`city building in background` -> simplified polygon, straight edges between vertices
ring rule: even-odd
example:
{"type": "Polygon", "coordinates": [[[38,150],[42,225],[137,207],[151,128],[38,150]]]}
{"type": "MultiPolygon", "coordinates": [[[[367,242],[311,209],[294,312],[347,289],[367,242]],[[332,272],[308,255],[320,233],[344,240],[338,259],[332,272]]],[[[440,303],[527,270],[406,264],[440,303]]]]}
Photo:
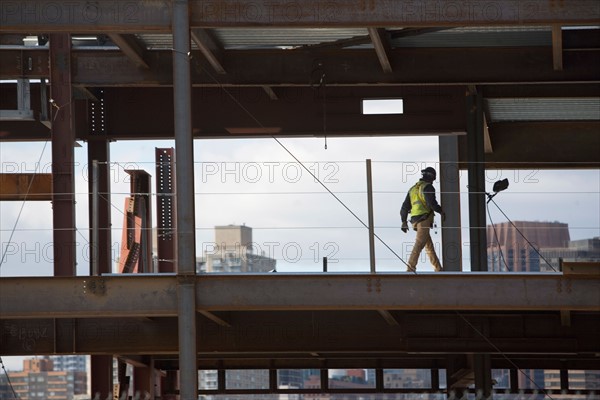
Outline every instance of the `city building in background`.
{"type": "Polygon", "coordinates": [[[86,373],[88,365],[88,356],[84,355],[62,355],[58,356],[49,356],[53,363],[53,367],[54,371],[67,371],[78,372],[82,371],[86,373]]]}
{"type": "Polygon", "coordinates": [[[600,237],[594,237],[594,238],[569,241],[566,247],[546,247],[540,248],[540,253],[542,257],[541,269],[543,272],[544,266],[550,270],[546,262],[550,263],[555,270],[560,270],[561,261],[594,262],[600,261],[600,237]]]}
{"type": "Polygon", "coordinates": [[[229,272],[233,273],[248,272],[265,272],[274,271],[276,267],[276,260],[265,256],[264,254],[255,254],[252,238],[252,228],[244,225],[215,226],[215,239],[214,243],[205,243],[203,246],[203,256],[197,261],[197,270],[200,272],[229,272]]]}
{"type": "Polygon", "coordinates": [[[557,222],[515,221],[514,223],[506,222],[487,226],[488,249],[487,247],[488,267],[489,271],[522,272],[537,272],[552,269],[548,266],[541,267],[539,255],[532,245],[537,249],[544,248],[566,248],[570,240],[568,224],[557,222]]]}
{"type": "Polygon", "coordinates": [[[542,272],[561,271],[561,261],[594,262],[600,261],[600,237],[575,240],[570,240],[568,224],[556,222],[515,221],[514,225],[508,222],[487,226],[488,248],[487,246],[488,267],[490,271],[519,272],[542,272]]]}
{"type": "Polygon", "coordinates": [[[10,377],[11,389],[8,383],[5,375],[0,375],[0,399],[10,399],[15,397],[12,392],[12,388],[20,400],[39,400],[43,399],[62,400],[74,400],[87,397],[87,379],[85,371],[58,371],[54,369],[53,360],[48,357],[39,358],[25,359],[23,362],[23,371],[19,372],[11,372],[10,377]]]}
{"type": "MultiPolygon", "coordinates": [[[[600,261],[600,237],[576,240],[570,240],[568,224],[559,222],[515,221],[514,225],[508,222],[487,226],[488,249],[487,250],[489,271],[520,272],[544,272],[561,271],[561,263],[565,261],[573,261],[582,262],[587,261],[596,262],[600,261]]],[[[553,388],[560,388],[560,371],[548,370],[532,370],[523,370],[519,377],[519,387],[526,389],[553,388]]],[[[600,374],[593,371],[581,371],[570,376],[570,380],[584,381],[586,388],[600,386],[600,374]]]]}

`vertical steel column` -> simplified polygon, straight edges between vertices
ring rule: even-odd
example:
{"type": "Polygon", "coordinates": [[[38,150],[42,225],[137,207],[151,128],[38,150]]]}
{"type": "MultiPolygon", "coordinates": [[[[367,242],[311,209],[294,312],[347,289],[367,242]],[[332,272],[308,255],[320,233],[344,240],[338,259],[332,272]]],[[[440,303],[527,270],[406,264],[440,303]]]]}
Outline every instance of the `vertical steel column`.
{"type": "Polygon", "coordinates": [[[269,376],[269,389],[272,393],[276,393],[278,389],[278,370],[275,368],[271,368],[268,370],[269,376]]]}
{"type": "Polygon", "coordinates": [[[462,399],[466,392],[466,387],[464,383],[460,382],[467,367],[467,361],[465,355],[448,355],[446,358],[446,374],[447,394],[450,399],[453,395],[455,399],[462,399]]]}
{"type": "Polygon", "coordinates": [[[99,210],[99,174],[98,161],[93,159],[92,164],[92,178],[91,182],[93,190],[92,189],[91,214],[91,227],[92,233],[90,237],[91,239],[90,243],[91,243],[90,249],[92,253],[91,258],[90,267],[92,276],[96,276],[100,275],[99,270],[98,261],[99,253],[98,249],[99,227],[98,228],[99,220],[98,214],[99,210]]]}
{"type": "Polygon", "coordinates": [[[561,391],[568,391],[569,389],[569,379],[568,368],[565,366],[560,369],[560,387],[561,391]]]}
{"type": "Polygon", "coordinates": [[[75,133],[74,129],[71,80],[71,38],[69,34],[50,34],[50,69],[52,113],[52,127],[51,131],[52,141],[52,188],[54,263],[54,276],[74,276],[76,271],[75,215],[74,174],[74,151],[75,133]]]}
{"type": "Polygon", "coordinates": [[[376,368],[375,371],[375,383],[376,391],[380,393],[384,391],[385,387],[384,376],[384,369],[382,368],[376,368]]]}
{"type": "Polygon", "coordinates": [[[139,391],[143,398],[144,394],[148,392],[150,400],[155,398],[155,378],[154,361],[152,358],[148,366],[134,366],[133,374],[134,392],[135,394],[139,391]]]}
{"type": "Polygon", "coordinates": [[[174,182],[175,177],[174,166],[174,162],[175,156],[173,148],[156,148],[155,154],[156,164],[156,181],[157,203],[157,244],[158,272],[162,273],[169,272],[175,272],[175,244],[176,242],[174,233],[176,224],[175,220],[176,216],[174,202],[175,187],[174,182]]]}
{"type": "MultiPolygon", "coordinates": [[[[98,254],[98,267],[97,269],[99,274],[112,272],[111,223],[110,182],[109,151],[109,142],[103,138],[98,140],[88,140],[88,165],[92,165],[95,159],[98,163],[98,176],[97,180],[98,188],[98,242],[90,241],[90,247],[96,247],[98,254]]],[[[89,168],[89,192],[93,192],[94,178],[91,176],[92,168],[89,168]]],[[[90,214],[90,227],[93,227],[93,215],[90,214]]],[[[90,266],[90,275],[94,269],[93,262],[90,266]]],[[[92,195],[90,194],[89,204],[92,204],[92,195]]],[[[92,238],[91,231],[89,236],[92,238]]]]}
{"type": "Polygon", "coordinates": [[[437,368],[433,368],[430,370],[431,380],[431,386],[432,390],[438,391],[440,388],[439,369],[437,368]]]}
{"type": "MultiPolygon", "coordinates": [[[[93,212],[89,214],[91,229],[97,228],[97,236],[91,235],[90,249],[97,252],[97,258],[90,263],[90,274],[112,273],[111,223],[110,183],[109,150],[109,142],[103,137],[96,140],[88,140],[88,166],[91,166],[96,159],[98,170],[97,176],[93,177],[93,168],[88,168],[89,178],[90,205],[93,199],[92,188],[97,185],[98,194],[97,199],[97,222],[93,212]]],[[[111,355],[94,355],[90,357],[91,369],[91,386],[95,389],[92,393],[100,392],[103,398],[112,393],[113,365],[111,355]]]]}
{"type": "Polygon", "coordinates": [[[368,159],[366,161],[367,187],[368,213],[368,223],[369,239],[370,261],[370,273],[376,273],[375,252],[374,229],[373,199],[372,184],[371,161],[372,160],[368,159]]]}
{"type": "Polygon", "coordinates": [[[329,378],[328,369],[324,368],[320,370],[320,387],[323,392],[327,392],[329,389],[329,378]]]}
{"type": "Polygon", "coordinates": [[[196,400],[198,395],[195,293],[195,271],[196,267],[195,246],[194,180],[193,143],[191,120],[191,96],[189,2],[185,0],[174,0],[173,5],[173,70],[176,164],[176,204],[177,226],[177,261],[178,287],[178,327],[180,382],[180,400],[196,400]]]}
{"type": "Polygon", "coordinates": [[[119,399],[122,393],[128,393],[129,386],[130,382],[129,378],[127,375],[127,364],[120,360],[117,363],[117,378],[119,386],[119,399]]]}
{"type": "Polygon", "coordinates": [[[442,264],[445,271],[462,271],[462,251],[460,201],[460,172],[458,166],[458,136],[439,136],[439,143],[441,203],[446,216],[443,222],[442,235],[442,264]]]}
{"type": "Polygon", "coordinates": [[[141,231],[141,239],[138,262],[138,273],[150,273],[155,272],[152,260],[151,200],[150,198],[151,186],[151,177],[145,170],[124,170],[130,177],[130,191],[131,195],[134,199],[134,215],[140,217],[142,222],[141,231]]]}
{"type": "Polygon", "coordinates": [[[168,370],[164,379],[164,383],[162,386],[162,399],[167,400],[176,400],[177,396],[175,393],[177,390],[177,375],[178,377],[177,371],[172,370],[168,370]]]}
{"type": "Polygon", "coordinates": [[[492,392],[491,363],[491,358],[489,354],[474,354],[474,366],[475,382],[476,396],[485,399],[491,399],[492,392]]]}
{"type": "Polygon", "coordinates": [[[113,360],[111,356],[95,355],[90,356],[91,362],[91,387],[92,399],[99,393],[100,394],[99,398],[104,399],[113,393],[113,370],[112,366],[113,360]]]}
{"type": "Polygon", "coordinates": [[[509,375],[510,391],[512,393],[518,393],[519,389],[519,370],[514,368],[509,370],[510,377],[509,375]]]}
{"type": "Polygon", "coordinates": [[[469,203],[470,244],[471,264],[471,271],[487,271],[487,245],[485,201],[485,175],[483,127],[483,108],[482,95],[473,88],[467,93],[466,103],[467,117],[467,136],[469,203]]]}

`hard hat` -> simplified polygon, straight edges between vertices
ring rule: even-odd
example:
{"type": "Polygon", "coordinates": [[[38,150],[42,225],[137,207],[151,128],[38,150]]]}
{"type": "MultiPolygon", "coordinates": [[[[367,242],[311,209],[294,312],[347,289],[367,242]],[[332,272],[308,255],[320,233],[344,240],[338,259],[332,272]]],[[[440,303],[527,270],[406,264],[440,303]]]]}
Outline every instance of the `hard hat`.
{"type": "Polygon", "coordinates": [[[428,167],[422,170],[421,171],[424,177],[427,176],[433,178],[434,181],[436,177],[436,171],[435,169],[431,167],[428,167]]]}

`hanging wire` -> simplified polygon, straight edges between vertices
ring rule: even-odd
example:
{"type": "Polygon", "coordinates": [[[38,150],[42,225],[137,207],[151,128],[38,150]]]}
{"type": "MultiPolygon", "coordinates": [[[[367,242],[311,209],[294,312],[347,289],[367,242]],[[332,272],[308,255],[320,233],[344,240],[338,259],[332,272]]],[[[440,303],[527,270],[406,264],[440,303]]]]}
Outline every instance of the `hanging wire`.
{"type": "MultiPolygon", "coordinates": [[[[16,219],[10,234],[8,240],[7,244],[10,244],[12,240],[24,208],[26,202],[32,186],[35,177],[41,164],[41,161],[48,143],[46,140],[45,142],[40,155],[30,182],[28,186],[16,219]]],[[[0,269],[4,262],[9,246],[7,245],[4,250],[0,259],[0,269]]]]}
{"type": "Polygon", "coordinates": [[[324,142],[324,149],[327,150],[327,108],[326,85],[326,74],[323,70],[323,66],[321,62],[317,62],[315,68],[311,71],[310,78],[310,87],[318,92],[321,91],[322,95],[323,128],[324,142]]]}
{"type": "Polygon", "coordinates": [[[3,362],[2,357],[0,357],[0,365],[6,377],[7,382],[13,394],[14,399],[20,399],[20,398],[15,391],[15,390],[10,380],[9,374],[8,373],[3,362]]]}

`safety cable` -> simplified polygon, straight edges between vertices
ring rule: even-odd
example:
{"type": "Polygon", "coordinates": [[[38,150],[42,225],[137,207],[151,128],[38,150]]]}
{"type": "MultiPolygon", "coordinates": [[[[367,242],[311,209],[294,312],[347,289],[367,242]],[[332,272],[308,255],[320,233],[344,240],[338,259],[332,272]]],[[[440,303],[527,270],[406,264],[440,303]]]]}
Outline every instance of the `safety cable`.
{"type": "Polygon", "coordinates": [[[0,365],[6,377],[7,382],[13,394],[13,398],[16,399],[20,399],[20,398],[15,391],[15,390],[10,380],[9,374],[8,373],[6,369],[1,356],[0,357],[0,365]]]}
{"type": "Polygon", "coordinates": [[[36,167],[33,173],[26,192],[16,219],[8,239],[7,245],[4,250],[0,259],[0,268],[1,268],[5,260],[6,255],[8,250],[8,246],[11,242],[15,232],[21,216],[26,202],[34,181],[36,175],[39,167],[41,166],[41,161],[48,143],[46,140],[43,147],[37,163],[36,167]]]}

